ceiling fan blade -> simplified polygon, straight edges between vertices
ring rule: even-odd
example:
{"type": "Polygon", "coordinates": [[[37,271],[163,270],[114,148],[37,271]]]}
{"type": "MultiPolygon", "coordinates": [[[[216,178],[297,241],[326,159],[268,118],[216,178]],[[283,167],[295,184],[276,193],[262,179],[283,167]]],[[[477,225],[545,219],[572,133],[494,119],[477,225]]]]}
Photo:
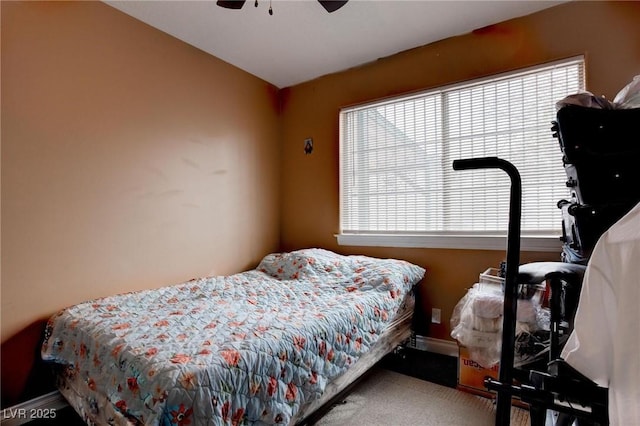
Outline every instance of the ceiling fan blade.
{"type": "Polygon", "coordinates": [[[327,11],[327,12],[331,13],[337,10],[346,4],[348,0],[318,0],[318,1],[327,11]]]}
{"type": "Polygon", "coordinates": [[[241,9],[245,3],[246,0],[217,0],[216,4],[221,7],[231,9],[241,9]]]}

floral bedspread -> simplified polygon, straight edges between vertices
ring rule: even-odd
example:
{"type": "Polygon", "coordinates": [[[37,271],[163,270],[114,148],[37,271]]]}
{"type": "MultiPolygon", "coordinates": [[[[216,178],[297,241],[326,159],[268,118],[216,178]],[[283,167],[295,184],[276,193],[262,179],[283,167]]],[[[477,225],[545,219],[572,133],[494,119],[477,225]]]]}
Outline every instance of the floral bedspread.
{"type": "MultiPolygon", "coordinates": [[[[42,350],[43,359],[69,366],[68,372],[86,383],[91,392],[105,396],[119,413],[135,424],[189,425],[210,424],[287,424],[303,403],[320,397],[328,381],[346,371],[377,339],[402,303],[404,296],[424,275],[424,269],[401,260],[339,255],[322,249],[308,249],[289,253],[267,255],[255,270],[224,277],[200,278],[178,285],[98,299],[67,308],[50,318],[42,350]]],[[[96,402],[90,406],[97,411],[101,409],[96,402]]]]}

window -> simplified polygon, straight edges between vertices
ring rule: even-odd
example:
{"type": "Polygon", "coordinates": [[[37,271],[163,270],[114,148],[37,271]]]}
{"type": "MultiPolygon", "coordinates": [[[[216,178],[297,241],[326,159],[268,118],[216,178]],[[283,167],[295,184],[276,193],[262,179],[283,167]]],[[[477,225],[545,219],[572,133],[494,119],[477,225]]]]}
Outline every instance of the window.
{"type": "Polygon", "coordinates": [[[520,172],[522,180],[522,248],[526,250],[560,250],[561,215],[556,202],[568,196],[560,146],[549,129],[555,117],[555,103],[568,95],[584,90],[584,61],[581,57],[402,97],[340,110],[340,244],[433,247],[504,249],[508,224],[510,178],[501,170],[454,171],[451,163],[456,159],[496,156],[512,162],[520,172]]]}

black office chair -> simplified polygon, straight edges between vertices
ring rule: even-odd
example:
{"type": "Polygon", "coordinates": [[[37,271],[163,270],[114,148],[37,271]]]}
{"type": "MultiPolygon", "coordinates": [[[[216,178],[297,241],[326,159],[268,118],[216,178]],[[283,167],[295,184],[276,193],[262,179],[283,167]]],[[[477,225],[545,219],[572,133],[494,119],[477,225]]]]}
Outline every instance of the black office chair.
{"type": "Polygon", "coordinates": [[[573,321],[577,309],[582,281],[586,269],[584,265],[561,262],[535,262],[519,266],[518,283],[523,284],[548,283],[550,290],[549,307],[551,316],[550,323],[550,345],[548,362],[544,369],[533,369],[527,372],[527,383],[520,386],[519,397],[530,406],[531,426],[545,426],[547,417],[547,410],[551,409],[559,414],[555,426],[569,426],[577,419],[579,424],[600,425],[608,425],[607,396],[607,389],[599,386],[573,368],[560,358],[562,348],[573,328],[573,321]]]}

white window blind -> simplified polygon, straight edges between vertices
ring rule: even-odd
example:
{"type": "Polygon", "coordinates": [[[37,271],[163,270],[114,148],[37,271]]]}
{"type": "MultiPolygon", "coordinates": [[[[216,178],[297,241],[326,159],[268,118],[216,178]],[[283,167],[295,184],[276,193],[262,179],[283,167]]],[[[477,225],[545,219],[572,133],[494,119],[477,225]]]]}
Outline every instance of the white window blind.
{"type": "Polygon", "coordinates": [[[581,57],[408,96],[340,110],[340,199],[341,235],[416,236],[505,236],[507,231],[510,179],[500,170],[453,171],[452,163],[456,159],[496,156],[512,162],[521,174],[523,187],[522,210],[522,237],[543,236],[556,238],[561,232],[561,216],[556,202],[568,196],[560,146],[550,131],[551,121],[555,119],[555,103],[568,95],[584,90],[584,62],[581,57]]]}

